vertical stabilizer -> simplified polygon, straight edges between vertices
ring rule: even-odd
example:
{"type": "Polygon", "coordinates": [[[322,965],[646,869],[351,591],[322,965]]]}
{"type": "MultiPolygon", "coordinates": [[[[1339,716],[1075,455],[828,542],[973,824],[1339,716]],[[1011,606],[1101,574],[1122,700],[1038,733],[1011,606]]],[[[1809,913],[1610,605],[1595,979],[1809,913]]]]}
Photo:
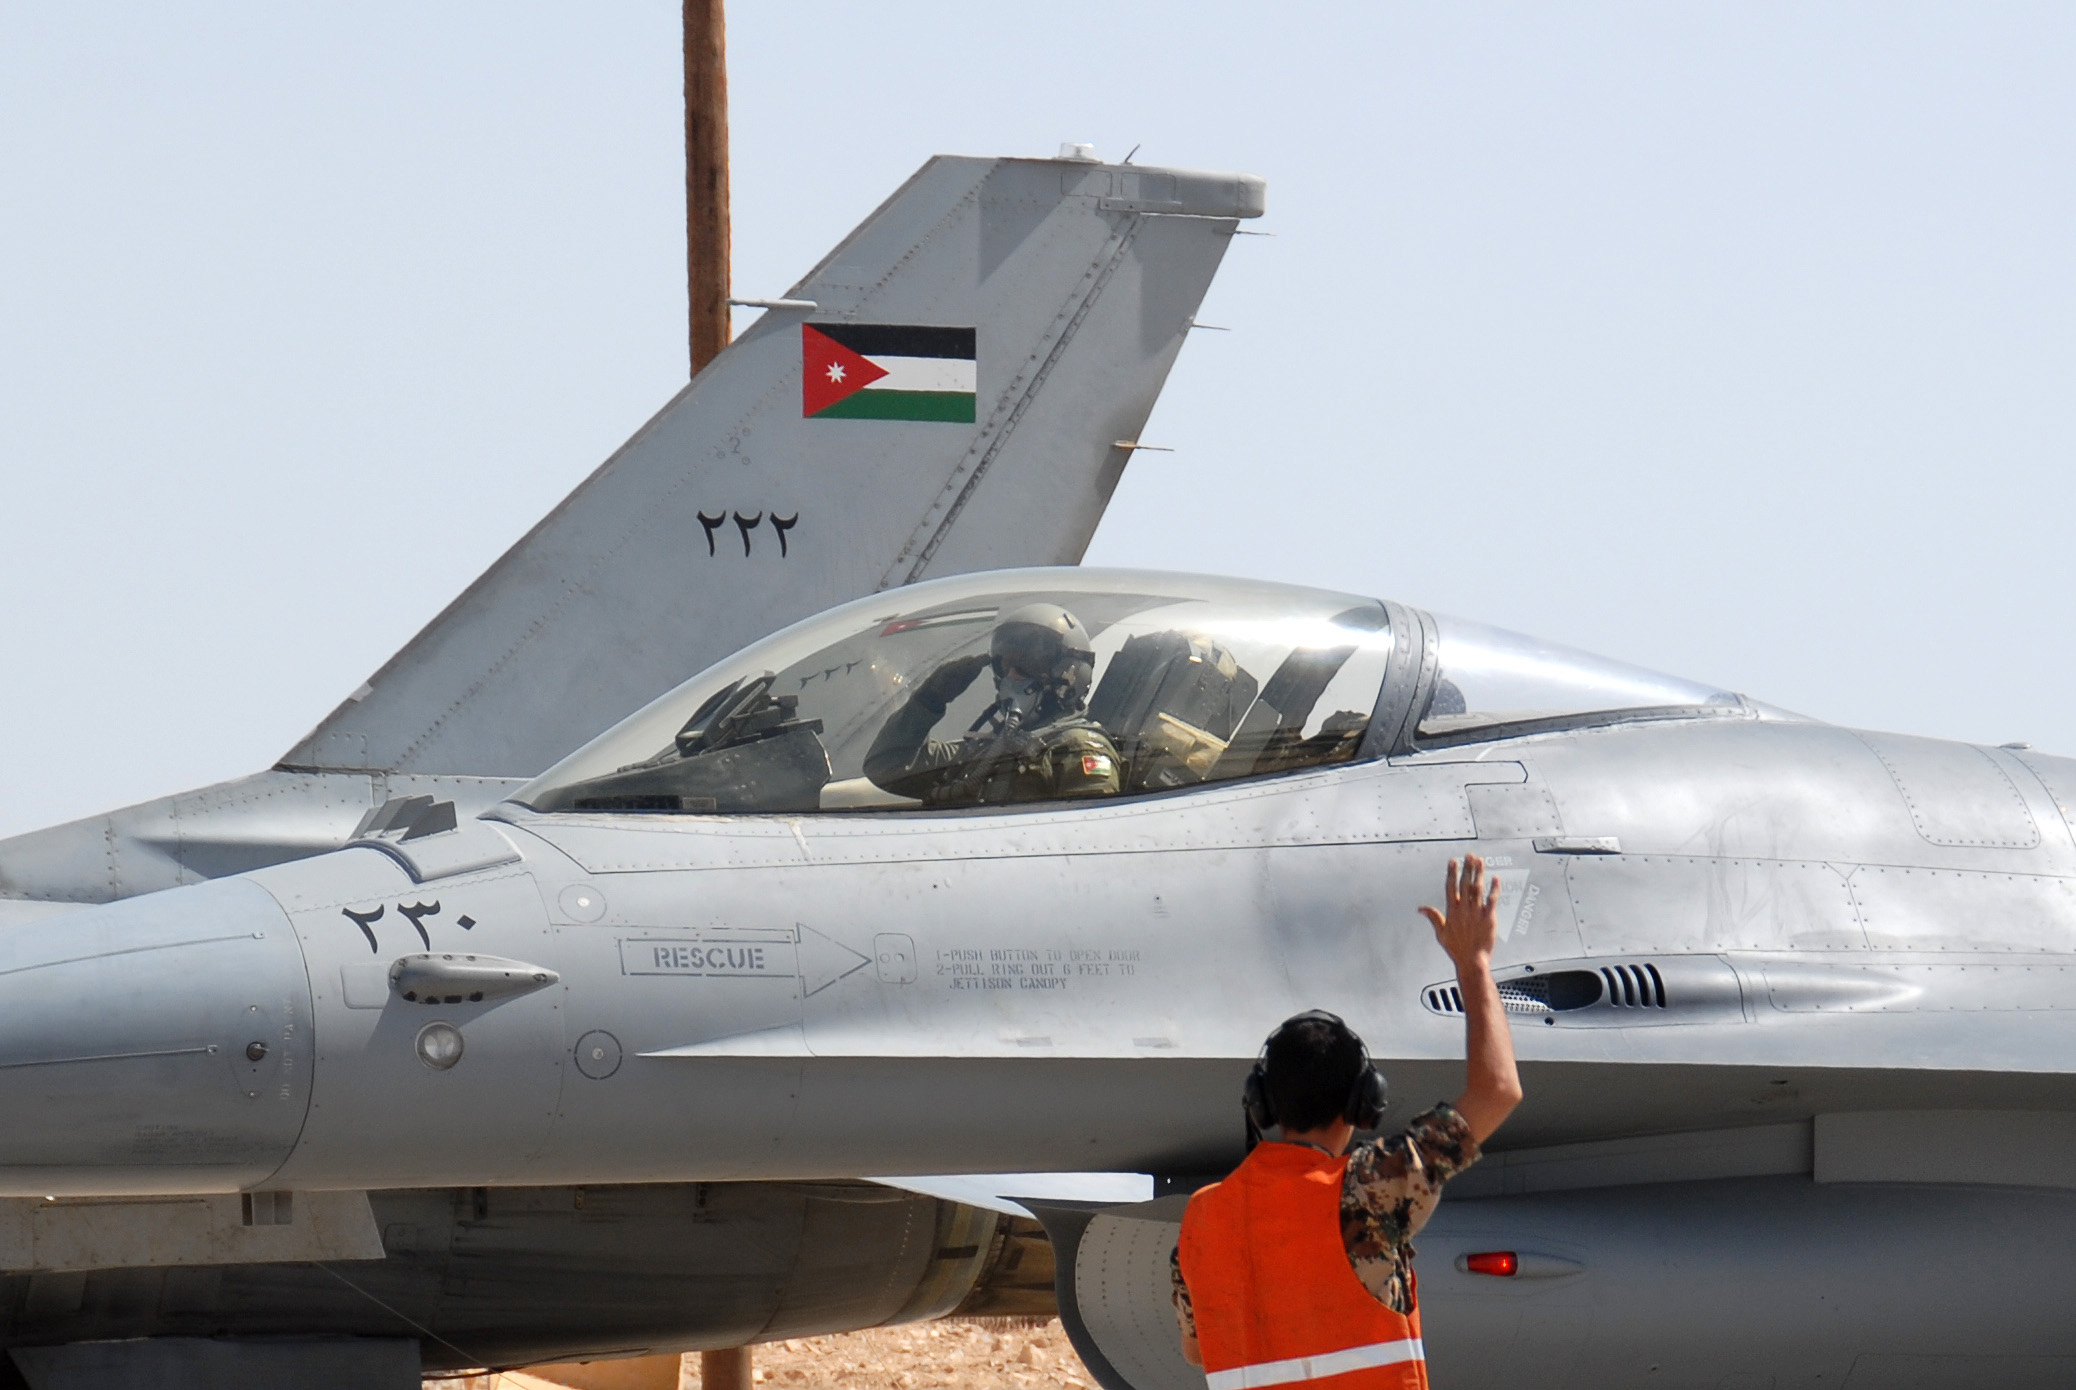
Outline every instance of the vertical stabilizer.
{"type": "Polygon", "coordinates": [[[972,569],[1079,561],[1236,225],[1264,208],[1261,180],[1078,161],[933,158],[786,296],[801,307],[773,308],[284,759],[284,768],[527,777],[664,690],[760,635],[869,590],[972,569]]]}

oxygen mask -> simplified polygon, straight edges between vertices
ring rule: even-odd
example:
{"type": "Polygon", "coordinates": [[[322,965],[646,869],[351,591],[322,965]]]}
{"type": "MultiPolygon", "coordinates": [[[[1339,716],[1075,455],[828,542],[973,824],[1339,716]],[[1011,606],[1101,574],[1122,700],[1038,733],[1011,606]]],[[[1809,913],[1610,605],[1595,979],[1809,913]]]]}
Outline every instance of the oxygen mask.
{"type": "Polygon", "coordinates": [[[996,675],[995,684],[996,700],[995,709],[1001,722],[1008,727],[1022,727],[1035,721],[1041,710],[1047,693],[1045,683],[1027,676],[1012,668],[996,675]]]}

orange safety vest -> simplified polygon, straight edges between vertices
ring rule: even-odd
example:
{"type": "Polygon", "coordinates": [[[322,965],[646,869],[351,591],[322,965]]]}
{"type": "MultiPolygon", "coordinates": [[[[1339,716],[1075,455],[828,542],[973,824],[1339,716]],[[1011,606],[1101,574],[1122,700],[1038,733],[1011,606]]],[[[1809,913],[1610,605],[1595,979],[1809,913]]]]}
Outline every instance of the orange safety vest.
{"type": "Polygon", "coordinates": [[[1257,1387],[1315,1385],[1331,1390],[1428,1390],[1416,1297],[1413,1312],[1401,1315],[1377,1299],[1359,1279],[1345,1250],[1339,1219],[1346,1160],[1306,1146],[1271,1141],[1259,1145],[1227,1180],[1196,1192],[1185,1211],[1180,1240],[1180,1264],[1190,1295],[1209,1390],[1253,1390],[1257,1387]]]}

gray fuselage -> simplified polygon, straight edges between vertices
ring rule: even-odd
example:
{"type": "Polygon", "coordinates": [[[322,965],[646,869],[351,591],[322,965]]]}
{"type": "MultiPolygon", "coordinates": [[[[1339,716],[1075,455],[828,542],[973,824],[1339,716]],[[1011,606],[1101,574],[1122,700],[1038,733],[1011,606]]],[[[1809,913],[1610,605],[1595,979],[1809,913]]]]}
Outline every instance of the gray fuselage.
{"type": "Polygon", "coordinates": [[[514,806],[417,847],[374,844],[13,928],[0,939],[7,1108],[34,1102],[46,1122],[0,1136],[0,1171],[12,1195],[795,1177],[1036,1169],[1214,1172],[1237,1157],[1236,1079],[1273,1021],[1309,1005],[1346,1014],[1413,1106],[1454,1093],[1462,1025],[1432,990],[1450,971],[1412,907],[1435,893],[1445,859],[1475,847],[1508,885],[1501,982],[1654,967],[1663,1003],[1623,1004],[1618,973],[1597,1001],[1554,1008],[1510,987],[1529,1098],[1502,1138],[1509,1148],[1890,1110],[2068,1111],[2076,1038],[2065,1015],[2076,922],[2076,849],[2057,794],[2076,780],[2069,760],[1791,722],[1744,718],[1638,723],[1550,734],[1145,798],[1011,810],[778,817],[536,815],[514,806]],[[482,1002],[407,1002],[388,981],[393,960],[425,952],[491,956],[552,971],[555,985],[482,1002]],[[465,1055],[444,1072],[420,1064],[413,1039],[435,1020],[460,1029],[465,1055]]]}

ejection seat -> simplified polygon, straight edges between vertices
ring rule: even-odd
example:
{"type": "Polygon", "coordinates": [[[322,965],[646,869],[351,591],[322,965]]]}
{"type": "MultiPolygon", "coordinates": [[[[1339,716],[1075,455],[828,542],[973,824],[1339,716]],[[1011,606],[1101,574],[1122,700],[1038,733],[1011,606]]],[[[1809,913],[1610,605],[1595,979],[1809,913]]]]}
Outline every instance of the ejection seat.
{"type": "Polygon", "coordinates": [[[1258,682],[1225,648],[1179,629],[1131,636],[1112,658],[1087,707],[1087,716],[1107,733],[1123,757],[1123,792],[1159,790],[1201,783],[1213,774],[1257,693],[1258,682]]]}
{"type": "Polygon", "coordinates": [[[1122,791],[1151,791],[1294,770],[1353,759],[1369,723],[1369,711],[1338,710],[1324,718],[1310,737],[1303,732],[1316,706],[1356,649],[1355,645],[1291,650],[1264,686],[1225,649],[1200,636],[1173,630],[1131,637],[1119,648],[1090,699],[1087,714],[1111,736],[1124,760],[1122,791]]]}

